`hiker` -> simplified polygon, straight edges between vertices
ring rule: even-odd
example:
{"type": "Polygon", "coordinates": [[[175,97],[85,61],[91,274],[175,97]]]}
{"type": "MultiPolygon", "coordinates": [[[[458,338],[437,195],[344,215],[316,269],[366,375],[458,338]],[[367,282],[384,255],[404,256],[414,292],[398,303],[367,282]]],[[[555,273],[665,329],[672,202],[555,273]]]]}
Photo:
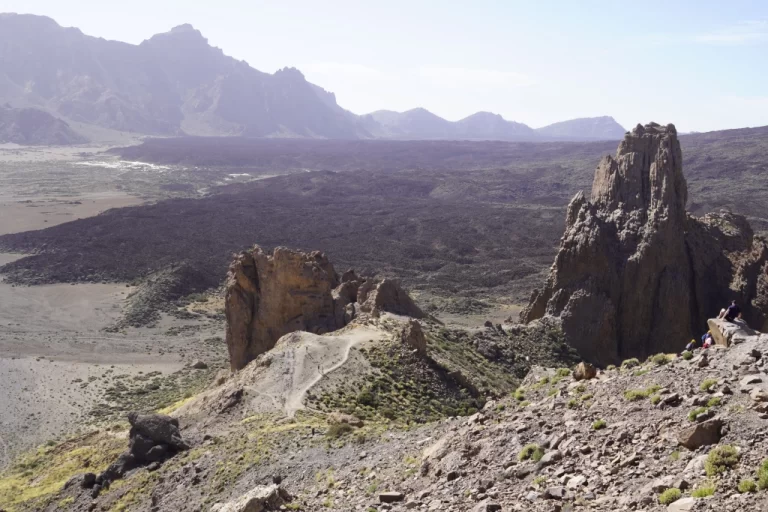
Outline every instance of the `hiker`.
{"type": "Polygon", "coordinates": [[[721,310],[720,314],[718,317],[719,319],[723,319],[729,322],[732,322],[736,319],[742,317],[742,313],[740,309],[735,300],[733,300],[730,306],[726,309],[721,310]]]}

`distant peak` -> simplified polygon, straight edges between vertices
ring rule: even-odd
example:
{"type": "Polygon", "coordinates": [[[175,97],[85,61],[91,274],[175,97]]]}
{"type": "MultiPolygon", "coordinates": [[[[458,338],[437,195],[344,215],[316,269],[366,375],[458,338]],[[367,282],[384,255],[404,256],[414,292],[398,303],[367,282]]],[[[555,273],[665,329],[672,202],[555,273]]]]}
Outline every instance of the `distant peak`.
{"type": "Polygon", "coordinates": [[[196,29],[190,24],[186,23],[186,24],[179,25],[171,29],[170,33],[178,33],[191,32],[195,32],[199,33],[200,32],[196,29]]]}
{"type": "Polygon", "coordinates": [[[295,67],[285,67],[280,69],[274,73],[274,76],[278,76],[299,78],[305,80],[303,73],[295,67]]]}
{"type": "Polygon", "coordinates": [[[154,35],[148,40],[143,43],[166,43],[172,41],[185,41],[188,43],[208,44],[208,40],[204,37],[200,31],[196,29],[190,24],[183,24],[175,27],[167,32],[154,35]]]}

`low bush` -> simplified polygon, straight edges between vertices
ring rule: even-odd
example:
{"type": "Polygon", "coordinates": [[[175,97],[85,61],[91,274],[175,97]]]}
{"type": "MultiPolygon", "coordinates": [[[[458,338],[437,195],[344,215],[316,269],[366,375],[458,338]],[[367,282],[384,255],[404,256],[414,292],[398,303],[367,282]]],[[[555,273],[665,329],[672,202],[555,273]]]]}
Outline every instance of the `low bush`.
{"type": "Polygon", "coordinates": [[[661,493],[659,497],[659,502],[663,505],[668,505],[680,499],[682,495],[681,491],[676,488],[670,488],[661,493]]]}
{"type": "Polygon", "coordinates": [[[671,361],[674,356],[667,356],[669,355],[662,353],[660,353],[653,356],[652,355],[651,362],[652,362],[658,366],[666,365],[667,364],[671,361]]]}
{"type": "Polygon", "coordinates": [[[702,381],[700,385],[700,390],[703,391],[710,391],[717,383],[717,379],[707,379],[703,381],[702,381]]]}
{"type": "Polygon", "coordinates": [[[607,424],[606,420],[600,419],[593,422],[592,426],[592,430],[600,430],[606,428],[607,424]]]}
{"type": "Polygon", "coordinates": [[[692,493],[692,497],[697,498],[703,498],[708,497],[714,495],[716,488],[715,484],[711,483],[706,483],[696,488],[692,493]]]}
{"type": "Polygon", "coordinates": [[[337,439],[350,432],[354,430],[352,426],[347,423],[332,423],[326,433],[326,437],[330,438],[337,439]]]}
{"type": "Polygon", "coordinates": [[[708,409],[705,407],[699,407],[692,410],[688,413],[688,417],[689,421],[693,422],[699,414],[706,412],[708,409]]]}
{"type": "Polygon", "coordinates": [[[660,389],[660,386],[654,385],[644,389],[628,390],[624,392],[624,398],[629,401],[635,401],[649,397],[660,389]]]}
{"type": "Polygon", "coordinates": [[[636,358],[632,358],[630,359],[624,360],[621,365],[622,370],[623,369],[627,369],[636,367],[640,365],[640,361],[636,358]]]}
{"type": "Polygon", "coordinates": [[[706,474],[711,477],[721,474],[734,467],[738,463],[739,455],[735,447],[728,445],[722,445],[716,447],[709,452],[705,464],[706,474]]]}
{"type": "Polygon", "coordinates": [[[737,488],[739,492],[743,494],[748,493],[753,493],[757,491],[758,487],[754,480],[747,479],[739,482],[737,488]]]}
{"type": "Polygon", "coordinates": [[[707,403],[707,407],[716,407],[721,405],[722,401],[723,400],[719,397],[712,397],[707,403]]]}
{"type": "Polygon", "coordinates": [[[539,445],[535,444],[528,444],[521,450],[518,457],[520,461],[531,460],[535,462],[539,462],[544,455],[544,451],[539,445]]]}
{"type": "Polygon", "coordinates": [[[687,361],[692,359],[693,358],[693,354],[691,351],[687,351],[687,350],[681,353],[682,358],[687,361]]]}
{"type": "Polygon", "coordinates": [[[764,460],[758,470],[758,481],[757,483],[760,490],[764,490],[768,489],[768,460],[764,460]]]}

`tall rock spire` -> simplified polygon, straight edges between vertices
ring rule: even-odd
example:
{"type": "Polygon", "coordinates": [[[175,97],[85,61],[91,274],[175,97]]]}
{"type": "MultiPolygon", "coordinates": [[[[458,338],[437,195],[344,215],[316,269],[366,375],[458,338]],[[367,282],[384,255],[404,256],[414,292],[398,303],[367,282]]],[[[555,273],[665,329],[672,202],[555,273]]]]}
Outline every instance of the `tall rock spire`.
{"type": "Polygon", "coordinates": [[[521,314],[521,319],[526,322],[548,315],[559,317],[568,340],[584,357],[601,363],[614,362],[623,357],[638,356],[660,351],[670,346],[669,340],[691,339],[691,272],[685,243],[687,186],[682,173],[682,154],[674,125],[662,126],[653,123],[645,126],[638,125],[620,144],[615,157],[606,156],[596,170],[590,201],[580,192],[568,206],[565,233],[544,289],[534,294],[529,305],[521,314]]]}

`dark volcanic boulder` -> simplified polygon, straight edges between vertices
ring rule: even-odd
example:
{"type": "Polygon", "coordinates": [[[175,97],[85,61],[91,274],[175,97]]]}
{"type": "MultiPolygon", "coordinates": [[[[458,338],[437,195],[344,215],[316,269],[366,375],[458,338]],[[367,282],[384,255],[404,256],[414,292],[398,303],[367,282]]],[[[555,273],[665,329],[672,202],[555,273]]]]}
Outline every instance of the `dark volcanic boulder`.
{"type": "Polygon", "coordinates": [[[188,449],[188,445],[182,440],[179,428],[178,420],[169,416],[158,414],[148,414],[144,415],[133,412],[128,414],[128,420],[132,427],[130,434],[132,442],[136,438],[140,437],[156,445],[161,444],[169,445],[177,450],[184,450],[188,449]]]}

